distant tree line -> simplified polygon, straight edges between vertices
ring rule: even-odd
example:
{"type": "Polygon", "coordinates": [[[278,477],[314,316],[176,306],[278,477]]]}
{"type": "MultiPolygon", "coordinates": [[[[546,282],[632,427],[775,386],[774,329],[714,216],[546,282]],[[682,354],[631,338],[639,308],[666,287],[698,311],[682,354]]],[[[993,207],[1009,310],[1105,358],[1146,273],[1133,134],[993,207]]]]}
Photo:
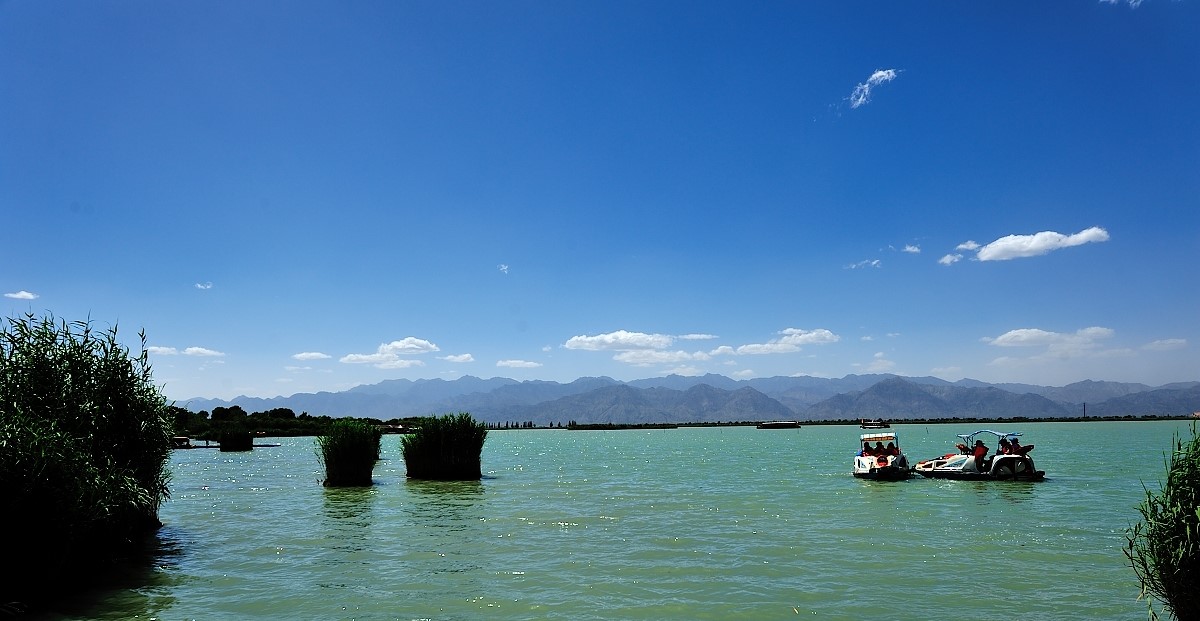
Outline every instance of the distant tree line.
{"type": "Polygon", "coordinates": [[[305,412],[297,414],[290,408],[276,408],[259,412],[248,413],[240,406],[234,405],[229,407],[217,406],[211,412],[205,411],[195,412],[176,406],[169,407],[174,423],[175,434],[201,440],[219,440],[222,434],[234,430],[247,431],[257,436],[278,437],[318,436],[328,435],[334,423],[340,420],[358,420],[387,429],[411,428],[421,421],[420,417],[395,418],[385,421],[373,418],[313,416],[305,412]]]}

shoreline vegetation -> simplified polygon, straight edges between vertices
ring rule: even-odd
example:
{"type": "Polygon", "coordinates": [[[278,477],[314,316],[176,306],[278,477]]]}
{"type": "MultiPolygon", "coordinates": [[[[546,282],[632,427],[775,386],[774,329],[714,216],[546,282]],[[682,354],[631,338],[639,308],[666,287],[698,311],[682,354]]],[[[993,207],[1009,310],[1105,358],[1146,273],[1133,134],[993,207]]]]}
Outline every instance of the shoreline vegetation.
{"type": "Polygon", "coordinates": [[[66,586],[90,581],[94,575],[103,574],[122,560],[137,556],[144,540],[162,526],[157,516],[162,501],[169,497],[167,464],[172,444],[172,421],[165,398],[153,382],[144,333],[140,333],[140,353],[132,354],[118,339],[116,326],[95,330],[90,320],[70,322],[30,314],[10,319],[0,332],[0,490],[0,511],[10,536],[3,549],[10,579],[0,582],[0,603],[16,602],[37,604],[55,596],[66,586]]]}
{"type": "MultiPolygon", "coordinates": [[[[383,434],[411,434],[427,417],[408,417],[383,420],[373,418],[314,416],[304,413],[298,415],[286,408],[247,413],[238,406],[227,408],[215,408],[211,415],[207,412],[192,412],[176,406],[169,406],[174,418],[176,435],[198,440],[219,441],[222,435],[233,429],[244,429],[255,437],[315,437],[327,435],[336,421],[353,420],[374,426],[383,434]]],[[[654,429],[748,426],[756,426],[766,421],[754,420],[705,422],[584,423],[569,420],[545,425],[515,421],[482,423],[490,432],[526,429],[597,430],[654,429]]],[[[1195,420],[1191,415],[1110,415],[1104,416],[1048,417],[953,417],[894,419],[886,421],[893,424],[985,424],[1004,425],[1046,422],[1077,422],[1195,420]]],[[[795,419],[801,426],[835,425],[860,426],[860,418],[848,419],[820,420],[795,419]]]]}

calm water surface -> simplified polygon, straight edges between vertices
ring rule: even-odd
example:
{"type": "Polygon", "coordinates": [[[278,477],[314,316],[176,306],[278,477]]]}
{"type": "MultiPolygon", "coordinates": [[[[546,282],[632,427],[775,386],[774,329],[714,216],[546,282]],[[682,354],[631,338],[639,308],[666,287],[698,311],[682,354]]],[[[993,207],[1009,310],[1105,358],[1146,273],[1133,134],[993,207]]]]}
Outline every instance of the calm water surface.
{"type": "MultiPolygon", "coordinates": [[[[469,483],[407,483],[397,437],[387,435],[371,489],[325,489],[311,438],[280,438],[282,446],[233,455],[212,450],[175,451],[171,458],[173,498],[163,506],[156,568],[90,606],[58,615],[69,619],[434,619],[860,619],[883,615],[895,619],[929,619],[1005,609],[1008,616],[1032,619],[1144,619],[1137,581],[1123,558],[1124,530],[1137,520],[1143,481],[1157,489],[1173,432],[1187,433],[1185,422],[1041,423],[997,427],[1023,431],[1048,479],[1041,483],[974,483],[919,479],[895,483],[860,482],[848,473],[860,429],[847,426],[806,427],[797,431],[720,428],[640,431],[511,431],[490,433],[483,452],[484,481],[469,483]]],[[[975,425],[897,425],[902,445],[913,461],[951,450],[955,433],[973,432],[975,425]]]]}

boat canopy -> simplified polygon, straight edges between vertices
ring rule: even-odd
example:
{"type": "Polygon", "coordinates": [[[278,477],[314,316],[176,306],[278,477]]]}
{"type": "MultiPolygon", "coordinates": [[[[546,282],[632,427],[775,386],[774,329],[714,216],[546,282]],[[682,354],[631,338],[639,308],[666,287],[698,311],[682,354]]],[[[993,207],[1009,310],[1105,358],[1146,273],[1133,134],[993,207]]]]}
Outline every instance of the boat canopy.
{"type": "Polygon", "coordinates": [[[1002,432],[985,429],[973,432],[969,434],[957,434],[956,437],[960,438],[969,445],[976,435],[983,434],[992,434],[998,438],[1011,439],[1021,436],[1022,434],[1018,432],[1002,432]]]}
{"type": "Polygon", "coordinates": [[[874,433],[862,434],[860,437],[860,442],[897,442],[897,435],[893,432],[885,432],[883,433],[874,433]]]}

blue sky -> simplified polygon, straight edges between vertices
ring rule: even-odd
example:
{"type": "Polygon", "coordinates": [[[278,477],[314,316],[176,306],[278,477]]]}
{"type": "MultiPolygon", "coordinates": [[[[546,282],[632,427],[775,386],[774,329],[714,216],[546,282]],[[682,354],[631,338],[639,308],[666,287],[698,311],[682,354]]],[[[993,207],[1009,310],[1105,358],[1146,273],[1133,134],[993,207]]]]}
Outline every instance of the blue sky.
{"type": "Polygon", "coordinates": [[[881,372],[1055,385],[1087,379],[1160,383],[1200,380],[1200,123],[1197,119],[1200,9],[1195,1],[1104,2],[70,2],[0,1],[0,200],[4,242],[0,310],[114,324],[131,342],[145,329],[157,380],[170,398],[290,395],[400,378],[505,377],[562,381],[601,374],[620,379],[714,372],[736,378],[881,372]]]}

